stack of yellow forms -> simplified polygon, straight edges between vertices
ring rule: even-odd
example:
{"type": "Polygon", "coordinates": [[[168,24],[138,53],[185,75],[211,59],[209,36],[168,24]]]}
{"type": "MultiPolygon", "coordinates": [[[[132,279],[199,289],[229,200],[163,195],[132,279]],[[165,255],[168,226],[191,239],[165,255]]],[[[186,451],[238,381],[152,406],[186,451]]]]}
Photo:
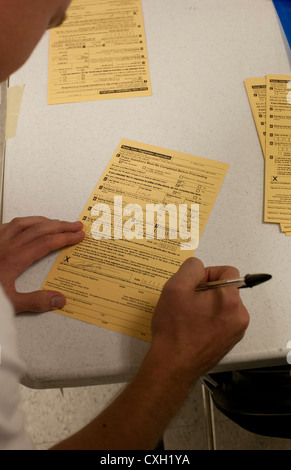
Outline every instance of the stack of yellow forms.
{"type": "Polygon", "coordinates": [[[245,80],[245,84],[247,92],[263,153],[265,161],[265,183],[264,206],[264,221],[270,223],[279,223],[282,231],[287,235],[291,236],[291,76],[281,75],[268,75],[263,78],[249,78],[245,80]]]}

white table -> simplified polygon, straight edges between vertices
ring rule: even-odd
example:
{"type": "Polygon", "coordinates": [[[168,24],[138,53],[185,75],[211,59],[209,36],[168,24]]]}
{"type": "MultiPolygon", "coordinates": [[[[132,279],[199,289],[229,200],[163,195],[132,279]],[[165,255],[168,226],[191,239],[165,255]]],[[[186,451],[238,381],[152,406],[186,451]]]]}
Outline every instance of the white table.
{"type": "MultiPolygon", "coordinates": [[[[121,139],[125,138],[230,163],[230,168],[196,253],[207,265],[231,264],[237,266],[242,274],[264,272],[273,274],[272,281],[253,289],[240,291],[251,316],[251,322],[245,338],[221,361],[216,370],[252,367],[286,363],[287,341],[291,339],[291,239],[280,232],[279,226],[263,223],[263,195],[264,161],[243,82],[245,78],[264,76],[268,73],[291,74],[288,53],[272,0],[143,0],[143,6],[153,97],[147,97],[52,106],[47,106],[48,32],[25,66],[11,77],[9,86],[26,84],[16,138],[7,141],[5,179],[4,222],[18,216],[38,215],[69,220],[77,219],[95,185],[121,139]]],[[[47,314],[17,316],[20,349],[29,369],[23,383],[33,388],[44,388],[125,382],[135,373],[148,347],[147,343],[47,311],[47,314]]],[[[37,263],[18,279],[18,288],[25,291],[39,289],[56,257],[55,253],[37,263]]]]}

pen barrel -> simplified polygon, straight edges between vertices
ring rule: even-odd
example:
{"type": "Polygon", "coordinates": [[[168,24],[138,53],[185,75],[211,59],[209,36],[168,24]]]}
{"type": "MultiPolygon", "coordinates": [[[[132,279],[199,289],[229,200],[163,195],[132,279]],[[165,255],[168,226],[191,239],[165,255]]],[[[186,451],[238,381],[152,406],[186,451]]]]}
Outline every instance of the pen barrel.
{"type": "Polygon", "coordinates": [[[221,287],[231,287],[231,286],[239,288],[239,287],[243,287],[245,284],[245,279],[243,278],[239,278],[237,279],[231,279],[214,281],[207,283],[199,285],[196,287],[195,291],[204,291],[213,289],[217,289],[221,287]]]}

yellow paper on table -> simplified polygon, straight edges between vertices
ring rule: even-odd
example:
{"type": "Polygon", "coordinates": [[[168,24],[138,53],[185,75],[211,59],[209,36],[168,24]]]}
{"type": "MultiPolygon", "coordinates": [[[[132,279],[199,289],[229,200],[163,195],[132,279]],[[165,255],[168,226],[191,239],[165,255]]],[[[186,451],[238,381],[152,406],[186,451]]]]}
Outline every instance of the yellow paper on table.
{"type": "Polygon", "coordinates": [[[266,78],[249,78],[245,80],[245,85],[249,100],[251,108],[257,131],[264,156],[265,156],[266,132],[266,78]]]}
{"type": "MultiPolygon", "coordinates": [[[[122,140],[81,213],[80,220],[84,223],[85,238],[79,245],[63,248],[41,288],[59,290],[67,296],[67,305],[57,312],[63,315],[126,334],[147,341],[151,341],[151,320],[153,311],[165,282],[176,272],[184,260],[192,255],[194,251],[182,249],[181,232],[177,238],[170,238],[171,220],[156,219],[154,225],[156,230],[161,229],[162,236],[156,234],[151,239],[148,235],[148,221],[146,217],[153,204],[160,208],[165,217],[168,208],[172,210],[199,204],[199,232],[196,237],[201,236],[228,169],[228,164],[127,140],[122,140]],[[108,237],[97,240],[96,235],[101,226],[108,237]],[[124,236],[126,229],[134,234],[134,237],[124,236]]],[[[188,217],[186,226],[190,228],[188,217]]]]}
{"type": "MultiPolygon", "coordinates": [[[[266,113],[267,99],[266,78],[249,78],[245,80],[245,84],[250,104],[256,127],[263,152],[265,158],[266,146],[266,113]]],[[[291,236],[291,224],[285,223],[280,223],[280,228],[287,236],[291,236]]],[[[285,78],[278,75],[275,76],[278,81],[281,78],[285,80],[285,78]]],[[[283,107],[286,106],[284,102],[283,107]]],[[[285,134],[285,139],[287,136],[285,134]]],[[[281,157],[281,151],[280,154],[281,157]]]]}
{"type": "Polygon", "coordinates": [[[291,224],[280,224],[281,229],[285,234],[286,236],[290,236],[291,234],[291,224]]]}
{"type": "Polygon", "coordinates": [[[67,18],[61,26],[50,30],[48,89],[48,104],[72,103],[96,100],[148,96],[152,94],[150,80],[144,24],[141,0],[123,0],[118,2],[105,0],[73,0],[67,12],[67,18]]]}
{"type": "MultiPolygon", "coordinates": [[[[266,77],[262,78],[249,78],[245,80],[245,84],[251,108],[256,127],[264,156],[265,158],[266,144],[266,103],[267,99],[266,82],[266,77]]],[[[291,224],[282,224],[281,222],[280,227],[281,229],[286,235],[291,236],[291,224]]]]}
{"type": "Polygon", "coordinates": [[[267,75],[266,129],[266,144],[265,167],[265,207],[264,218],[265,222],[287,224],[291,224],[291,76],[275,75],[267,75]]]}

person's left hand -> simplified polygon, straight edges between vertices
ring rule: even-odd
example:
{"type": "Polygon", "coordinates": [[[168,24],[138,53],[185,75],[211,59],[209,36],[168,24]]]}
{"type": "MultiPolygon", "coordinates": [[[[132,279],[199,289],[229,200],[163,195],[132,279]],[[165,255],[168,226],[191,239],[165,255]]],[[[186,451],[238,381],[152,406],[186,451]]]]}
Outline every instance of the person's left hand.
{"type": "Polygon", "coordinates": [[[18,276],[35,261],[43,257],[52,251],[60,249],[66,246],[75,244],[83,240],[86,234],[82,231],[83,225],[81,222],[70,223],[65,221],[53,220],[43,217],[34,216],[32,217],[14,218],[11,222],[0,225],[0,282],[13,305],[16,313],[27,311],[34,312],[42,312],[63,307],[66,302],[65,296],[59,292],[53,291],[43,290],[26,293],[20,293],[16,291],[15,282],[18,276]]]}

